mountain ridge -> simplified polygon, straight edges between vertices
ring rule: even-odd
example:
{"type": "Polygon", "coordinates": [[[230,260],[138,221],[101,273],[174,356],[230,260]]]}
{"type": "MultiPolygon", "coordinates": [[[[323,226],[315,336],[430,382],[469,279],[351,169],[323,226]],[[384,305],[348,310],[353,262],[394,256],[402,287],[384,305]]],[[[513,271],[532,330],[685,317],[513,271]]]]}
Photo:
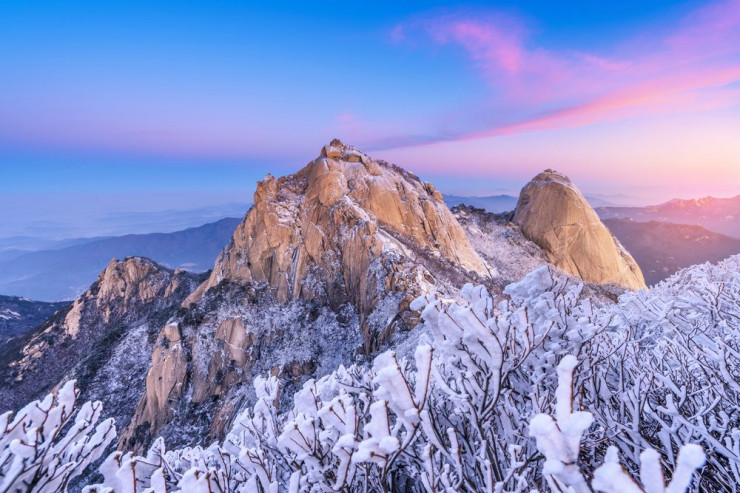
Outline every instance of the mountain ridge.
{"type": "Polygon", "coordinates": [[[624,218],[630,218],[638,222],[657,221],[700,226],[717,233],[740,238],[740,195],[728,198],[705,197],[698,199],[673,199],[660,204],[642,207],[600,207],[596,209],[601,219],[624,218]]]}
{"type": "Polygon", "coordinates": [[[209,270],[218,254],[227,243],[234,229],[241,219],[225,218],[216,222],[171,233],[134,234],[108,238],[102,238],[65,248],[32,252],[0,262],[0,292],[23,296],[44,301],[74,298],[86,289],[95,279],[98,273],[115,257],[144,256],[171,268],[185,268],[196,272],[209,270]]]}
{"type": "Polygon", "coordinates": [[[414,298],[435,289],[444,289],[445,279],[493,278],[494,271],[481,259],[434,187],[405,170],[373,159],[360,151],[335,140],[322,149],[320,156],[296,173],[277,179],[269,175],[257,187],[251,209],[218,259],[208,280],[183,302],[182,314],[168,322],[160,334],[147,377],[147,389],[128,428],[122,432],[120,444],[137,449],[159,434],[175,438],[179,420],[206,413],[214,417],[212,425],[199,431],[217,439],[234,408],[246,397],[240,386],[269,361],[283,361],[282,367],[267,368],[296,385],[310,375],[316,375],[318,359],[284,348],[295,332],[322,335],[312,343],[325,358],[347,364],[370,355],[391,341],[401,339],[418,323],[418,314],[409,307],[414,298]],[[272,313],[271,320],[282,320],[288,312],[297,312],[296,328],[276,327],[264,330],[271,322],[264,320],[264,312],[272,313]],[[191,392],[177,384],[181,381],[191,382],[191,392]],[[195,366],[187,361],[201,361],[195,366]]]}
{"type": "MultiPolygon", "coordinates": [[[[9,383],[2,392],[17,393],[11,403],[20,402],[34,391],[48,389],[71,377],[88,384],[86,398],[104,400],[120,424],[118,448],[142,451],[158,436],[179,447],[222,438],[238,411],[256,400],[251,381],[266,372],[280,379],[286,401],[310,378],[319,378],[341,365],[364,364],[381,349],[414,343],[420,315],[411,303],[421,296],[458,296],[466,282],[484,286],[491,292],[502,294],[505,285],[549,264],[546,252],[529,239],[519,226],[503,216],[484,216],[469,207],[451,212],[434,186],[397,166],[376,160],[354,148],[335,141],[322,148],[320,155],[298,172],[278,179],[268,175],[257,187],[254,203],[213,265],[213,271],[202,277],[169,269],[138,257],[110,263],[86,293],[30,335],[3,377],[9,383]],[[47,363],[38,388],[26,387],[57,349],[60,358],[47,363]],[[121,387],[119,366],[133,373],[129,385],[121,387]]],[[[586,292],[600,299],[611,300],[624,291],[622,287],[587,284],[586,292]]]]}
{"type": "Polygon", "coordinates": [[[697,225],[686,225],[656,221],[638,222],[631,219],[613,218],[602,221],[609,229],[631,253],[640,266],[645,275],[646,283],[651,286],[690,266],[707,262],[717,262],[740,252],[740,239],[716,233],[697,225]]]}
{"type": "Polygon", "coordinates": [[[21,336],[29,332],[36,326],[50,318],[55,312],[68,304],[67,302],[51,302],[53,303],[35,301],[16,296],[8,296],[0,295],[0,345],[4,344],[11,338],[21,336]]]}
{"type": "MultiPolygon", "coordinates": [[[[85,390],[96,399],[117,404],[109,406],[121,424],[127,423],[126,406],[119,400],[122,396],[110,391],[109,384],[121,389],[126,386],[137,387],[132,381],[122,377],[118,383],[119,370],[126,370],[127,365],[108,371],[102,371],[122,342],[131,346],[119,356],[122,361],[131,360],[151,351],[151,331],[156,330],[175,312],[183,298],[191,292],[202,277],[181,270],[175,271],[163,267],[148,259],[137,257],[129,257],[120,261],[113,259],[89,288],[72,303],[66,305],[32,331],[0,350],[0,401],[3,406],[11,409],[54,388],[65,380],[74,378],[81,382],[102,381],[101,387],[90,383],[85,390]]],[[[128,369],[136,373],[136,363],[128,369]]]]}

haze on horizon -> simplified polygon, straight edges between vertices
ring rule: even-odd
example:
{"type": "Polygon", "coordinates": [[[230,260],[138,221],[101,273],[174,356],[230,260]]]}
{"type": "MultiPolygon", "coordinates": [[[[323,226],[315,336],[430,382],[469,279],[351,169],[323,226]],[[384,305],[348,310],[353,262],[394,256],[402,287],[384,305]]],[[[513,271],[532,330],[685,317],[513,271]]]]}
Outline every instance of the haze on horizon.
{"type": "Polygon", "coordinates": [[[733,196],[740,192],[740,0],[713,2],[616,2],[611,5],[582,1],[544,2],[374,2],[368,4],[277,2],[262,5],[238,2],[5,2],[0,5],[0,203],[19,222],[69,215],[97,216],[114,211],[152,211],[249,201],[256,182],[268,172],[277,175],[295,171],[317,155],[321,146],[335,137],[419,174],[447,193],[470,196],[514,193],[539,170],[552,167],[569,175],[585,192],[618,202],[657,203],[676,197],[733,196]]]}

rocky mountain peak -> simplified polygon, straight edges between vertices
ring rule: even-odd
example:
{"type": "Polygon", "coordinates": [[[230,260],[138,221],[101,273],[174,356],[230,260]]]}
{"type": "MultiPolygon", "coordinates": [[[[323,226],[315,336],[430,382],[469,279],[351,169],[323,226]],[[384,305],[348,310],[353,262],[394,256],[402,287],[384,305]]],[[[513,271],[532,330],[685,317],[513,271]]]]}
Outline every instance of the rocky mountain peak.
{"type": "Polygon", "coordinates": [[[491,276],[491,270],[471,246],[464,232],[433,186],[398,167],[373,159],[364,153],[335,139],[321,150],[321,155],[295,174],[279,178],[268,176],[258,184],[254,197],[254,205],[234,234],[231,244],[218,259],[210,279],[185,303],[196,301],[208,290],[224,280],[269,283],[280,301],[324,299],[336,307],[349,300],[366,316],[385,293],[408,288],[414,273],[399,265],[417,257],[416,250],[484,277],[491,276]]]}
{"type": "Polygon", "coordinates": [[[122,301],[123,306],[129,305],[135,297],[137,302],[147,303],[154,300],[158,297],[168,297],[173,290],[184,280],[189,279],[182,270],[172,271],[164,268],[155,262],[145,257],[128,257],[121,262],[114,258],[100,275],[98,279],[99,289],[96,296],[99,302],[110,302],[116,300],[122,301]]]}
{"type": "MultiPolygon", "coordinates": [[[[90,368],[84,368],[86,360],[97,352],[106,353],[112,350],[113,342],[120,340],[135,328],[147,325],[159,325],[176,310],[184,298],[194,290],[200,277],[183,271],[175,272],[143,257],[130,257],[120,261],[113,258],[90,288],[23,339],[15,342],[16,346],[4,349],[0,354],[0,402],[9,406],[29,400],[57,384],[61,375],[79,378],[78,371],[92,375],[90,368]]],[[[139,348],[147,352],[146,342],[139,348]]],[[[0,412],[6,410],[1,405],[0,412]]]]}
{"type": "Polygon", "coordinates": [[[335,140],[322,148],[320,155],[295,174],[277,178],[269,175],[257,185],[253,206],[218,259],[208,280],[183,302],[183,312],[169,321],[156,340],[145,388],[129,427],[121,433],[120,445],[137,448],[159,435],[173,438],[185,417],[207,414],[213,417],[210,426],[198,432],[217,438],[246,397],[244,383],[263,370],[280,376],[287,382],[300,382],[302,377],[321,374],[321,362],[328,360],[346,364],[371,353],[416,325],[419,314],[410,308],[411,301],[423,293],[457,287],[472,279],[482,282],[495,272],[475,252],[464,231],[432,185],[397,167],[374,159],[359,150],[335,140]]]}
{"type": "Polygon", "coordinates": [[[113,318],[124,316],[141,305],[148,305],[169,297],[185,283],[192,283],[192,277],[182,271],[175,273],[144,257],[128,257],[123,260],[112,259],[89,290],[75,300],[64,321],[64,326],[68,334],[75,338],[80,328],[80,319],[85,308],[95,306],[102,323],[108,324],[113,318]]]}
{"type": "Polygon", "coordinates": [[[537,175],[522,189],[513,219],[521,228],[524,235],[543,249],[552,263],[566,272],[580,277],[586,281],[604,284],[613,283],[632,289],[640,289],[646,287],[642,272],[632,257],[611,234],[579,190],[566,175],[549,169],[537,175]]]}

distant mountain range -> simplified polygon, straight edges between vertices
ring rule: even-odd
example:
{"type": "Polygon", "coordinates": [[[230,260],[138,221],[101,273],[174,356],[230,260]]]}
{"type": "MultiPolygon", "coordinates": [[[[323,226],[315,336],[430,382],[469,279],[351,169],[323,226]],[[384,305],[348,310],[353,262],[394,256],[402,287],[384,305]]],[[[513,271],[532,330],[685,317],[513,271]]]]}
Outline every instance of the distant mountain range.
{"type": "Polygon", "coordinates": [[[639,222],[629,219],[612,218],[603,221],[610,230],[633,256],[640,266],[648,285],[651,286],[680,270],[689,266],[706,262],[715,262],[740,252],[740,239],[716,233],[695,225],[683,225],[657,221],[639,222]]]}
{"type": "Polygon", "coordinates": [[[0,295],[0,344],[4,345],[9,338],[25,334],[38,325],[47,319],[60,308],[68,304],[65,302],[58,302],[52,303],[33,301],[21,297],[13,296],[4,296],[0,295]]]}
{"type": "Polygon", "coordinates": [[[79,238],[74,238],[59,240],[41,237],[19,236],[8,237],[0,238],[0,258],[8,258],[32,251],[45,250],[54,250],[77,245],[99,239],[103,239],[105,237],[79,238]]]}
{"type": "MultiPolygon", "coordinates": [[[[460,205],[467,205],[486,210],[486,211],[496,213],[506,212],[514,210],[517,204],[518,196],[508,195],[504,194],[491,196],[461,196],[444,194],[443,197],[446,204],[451,208],[460,205]]],[[[611,202],[594,196],[585,196],[586,199],[592,207],[604,207],[613,205],[611,202]]]]}
{"type": "Polygon", "coordinates": [[[66,216],[62,215],[33,220],[21,214],[6,214],[0,224],[0,252],[10,250],[38,251],[44,249],[56,249],[66,246],[71,246],[70,242],[87,242],[91,236],[97,238],[135,234],[162,233],[175,232],[213,222],[228,217],[242,217],[252,204],[248,202],[219,204],[184,210],[177,209],[160,211],[110,212],[102,212],[96,215],[87,211],[79,215],[66,216]]]}
{"type": "Polygon", "coordinates": [[[510,195],[503,195],[472,197],[443,194],[443,197],[446,204],[451,208],[460,205],[466,205],[471,206],[491,212],[496,213],[504,212],[513,210],[516,206],[518,197],[510,195]]]}
{"type": "Polygon", "coordinates": [[[5,252],[6,258],[0,257],[0,293],[23,296],[34,300],[51,301],[72,299],[88,288],[102,269],[114,258],[123,258],[136,255],[150,258],[170,268],[180,268],[196,272],[208,270],[221,250],[227,245],[235,228],[242,220],[237,218],[226,218],[209,224],[172,233],[135,234],[113,237],[91,239],[87,241],[77,240],[70,246],[60,248],[15,254],[5,252]]]}
{"type": "Polygon", "coordinates": [[[602,219],[621,218],[630,218],[638,222],[656,221],[701,226],[711,231],[740,239],[740,195],[730,198],[717,198],[709,197],[698,199],[675,199],[659,205],[640,207],[598,207],[597,212],[602,219]]]}
{"type": "MultiPolygon", "coordinates": [[[[201,226],[171,233],[155,233],[56,240],[42,237],[20,236],[0,238],[0,293],[24,296],[31,299],[49,301],[72,299],[84,290],[112,257],[123,258],[134,255],[148,257],[170,268],[182,268],[193,271],[204,271],[211,267],[216,256],[227,243],[240,219],[228,218],[201,226]]],[[[648,284],[653,284],[681,268],[697,263],[717,260],[737,252],[735,239],[740,239],[740,196],[728,199],[707,198],[686,200],[676,199],[659,205],[640,207],[610,207],[603,199],[585,196],[615,235],[633,255],[643,270],[648,284]],[[613,219],[628,219],[632,221],[610,221],[613,219]],[[665,236],[656,236],[656,231],[665,236]]],[[[181,221],[192,221],[194,212],[166,211],[161,213],[107,215],[112,222],[136,224],[146,230],[154,228],[159,220],[164,231],[181,221]]],[[[465,204],[496,213],[514,210],[519,197],[503,194],[478,197],[443,195],[444,200],[449,207],[465,204]]],[[[195,217],[206,217],[218,211],[204,208],[195,217]]],[[[244,204],[242,214],[250,206],[244,204]]]]}

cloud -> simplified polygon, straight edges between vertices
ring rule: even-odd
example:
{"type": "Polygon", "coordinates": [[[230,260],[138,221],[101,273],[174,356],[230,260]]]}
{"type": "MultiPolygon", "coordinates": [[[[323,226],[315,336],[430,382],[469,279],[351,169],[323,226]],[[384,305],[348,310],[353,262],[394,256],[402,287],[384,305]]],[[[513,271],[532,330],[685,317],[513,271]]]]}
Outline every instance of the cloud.
{"type": "Polygon", "coordinates": [[[457,43],[464,47],[470,56],[478,66],[487,76],[492,77],[502,74],[516,74],[522,71],[528,55],[523,46],[523,32],[508,18],[499,18],[485,22],[462,18],[443,17],[428,21],[423,26],[438,44],[457,43]]]}
{"type": "Polygon", "coordinates": [[[456,134],[442,133],[436,137],[409,137],[408,143],[460,140],[496,135],[569,127],[605,121],[668,113],[700,111],[738,105],[738,90],[731,85],[740,79],[740,0],[732,0],[709,5],[696,10],[672,25],[658,24],[637,38],[620,40],[599,53],[581,49],[558,49],[535,45],[525,22],[512,16],[495,13],[447,13],[416,19],[393,29],[404,34],[395,42],[410,42],[412,35],[417,43],[461,49],[467,59],[490,87],[490,96],[480,103],[492,113],[509,113],[509,119],[496,121],[472,115],[479,123],[480,129],[456,134]]]}
{"type": "Polygon", "coordinates": [[[464,136],[466,139],[528,131],[577,126],[607,120],[621,119],[626,117],[647,115],[657,113],[670,113],[692,111],[703,111],[738,104],[740,97],[738,89],[731,89],[716,91],[705,91],[725,86],[740,79],[740,65],[716,71],[707,71],[697,74],[686,74],[682,77],[675,76],[650,80],[603,96],[581,104],[539,114],[516,123],[464,136]]]}

